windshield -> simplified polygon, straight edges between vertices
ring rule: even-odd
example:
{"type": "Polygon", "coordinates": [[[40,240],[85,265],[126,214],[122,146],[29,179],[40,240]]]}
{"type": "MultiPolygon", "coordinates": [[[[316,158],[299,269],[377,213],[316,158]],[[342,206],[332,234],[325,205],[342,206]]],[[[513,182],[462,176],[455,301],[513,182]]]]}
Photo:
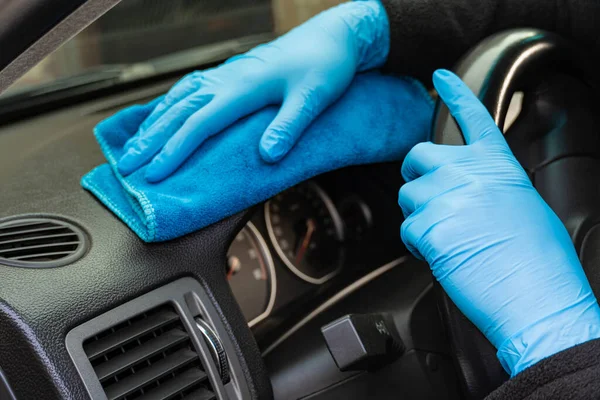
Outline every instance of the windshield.
{"type": "Polygon", "coordinates": [[[226,58],[281,34],[326,8],[342,2],[342,0],[124,0],[33,68],[0,96],[5,97],[21,93],[41,93],[71,85],[75,81],[80,83],[109,78],[114,75],[145,76],[186,63],[197,65],[226,58]]]}

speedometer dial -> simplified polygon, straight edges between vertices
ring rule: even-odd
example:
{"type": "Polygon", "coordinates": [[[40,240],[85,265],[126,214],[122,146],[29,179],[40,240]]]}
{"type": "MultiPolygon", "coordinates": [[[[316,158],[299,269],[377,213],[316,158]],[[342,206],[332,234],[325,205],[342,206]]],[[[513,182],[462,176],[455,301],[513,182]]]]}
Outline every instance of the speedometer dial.
{"type": "Polygon", "coordinates": [[[323,283],[335,275],[341,269],[343,262],[343,228],[341,219],[332,201],[320,187],[312,182],[307,182],[283,192],[265,204],[265,213],[268,232],[275,249],[282,260],[297,276],[306,281],[315,284],[323,283]]]}
{"type": "Polygon", "coordinates": [[[276,290],[276,280],[273,262],[265,241],[252,223],[248,223],[246,227],[237,235],[230,247],[227,257],[227,279],[244,316],[251,327],[269,315],[274,305],[276,290]]]}

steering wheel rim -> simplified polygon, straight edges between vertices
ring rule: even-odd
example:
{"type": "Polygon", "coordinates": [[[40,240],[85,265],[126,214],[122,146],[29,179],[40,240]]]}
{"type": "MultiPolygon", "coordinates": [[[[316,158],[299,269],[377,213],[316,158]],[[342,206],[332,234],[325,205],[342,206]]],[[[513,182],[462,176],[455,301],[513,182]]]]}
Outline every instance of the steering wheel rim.
{"type": "MultiPolygon", "coordinates": [[[[529,91],[536,80],[530,78],[541,71],[553,73],[559,73],[585,78],[587,69],[580,52],[564,39],[554,34],[534,29],[519,29],[496,34],[483,41],[462,59],[453,70],[471,89],[486,107],[501,130],[504,131],[504,124],[512,97],[517,90],[529,91]]],[[[451,345],[452,353],[465,396],[469,399],[482,399],[509,378],[497,359],[496,350],[480,331],[461,313],[436,281],[435,285],[440,312],[451,345]]],[[[449,145],[465,145],[464,136],[442,101],[438,99],[432,129],[433,143],[449,145]]]]}
{"type": "MultiPolygon", "coordinates": [[[[483,41],[458,62],[453,70],[471,89],[489,111],[500,130],[504,131],[504,124],[512,96],[519,89],[526,89],[528,76],[538,70],[561,70],[574,75],[587,76],[586,69],[578,51],[560,36],[540,30],[532,29],[516,29],[493,35],[483,41]]],[[[437,100],[433,129],[433,142],[438,144],[465,145],[462,133],[443,102],[437,100]]]]}

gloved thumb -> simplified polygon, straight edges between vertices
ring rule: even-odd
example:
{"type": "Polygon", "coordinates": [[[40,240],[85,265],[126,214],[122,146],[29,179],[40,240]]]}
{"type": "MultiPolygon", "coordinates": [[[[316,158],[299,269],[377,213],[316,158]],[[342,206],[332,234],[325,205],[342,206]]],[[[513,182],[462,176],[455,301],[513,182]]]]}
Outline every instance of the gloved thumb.
{"type": "Polygon", "coordinates": [[[456,120],[462,131],[467,145],[472,144],[486,137],[505,144],[502,133],[499,130],[494,120],[486,108],[465,83],[457,76],[451,72],[446,70],[441,69],[436,71],[433,76],[433,83],[439,95],[448,108],[451,114],[456,120]]]}
{"type": "Polygon", "coordinates": [[[303,90],[297,90],[293,92],[285,99],[279,112],[273,121],[266,130],[261,139],[259,149],[262,158],[269,163],[275,163],[282,159],[293,147],[307,127],[308,127],[321,111],[322,107],[317,100],[318,96],[314,95],[314,90],[307,89],[303,90]]]}

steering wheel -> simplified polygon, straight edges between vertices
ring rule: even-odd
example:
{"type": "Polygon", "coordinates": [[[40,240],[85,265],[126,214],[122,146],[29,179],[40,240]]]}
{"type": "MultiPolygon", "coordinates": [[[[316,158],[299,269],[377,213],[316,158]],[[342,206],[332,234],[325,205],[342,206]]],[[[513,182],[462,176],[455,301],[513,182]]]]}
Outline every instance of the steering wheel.
{"type": "MultiPolygon", "coordinates": [[[[499,127],[503,131],[509,105],[516,91],[524,93],[520,115],[505,133],[508,144],[541,195],[559,216],[570,233],[596,296],[600,293],[600,270],[596,267],[600,260],[600,193],[597,189],[600,170],[600,118],[597,111],[599,104],[595,90],[596,83],[591,81],[585,53],[560,37],[543,31],[528,29],[521,29],[500,33],[485,40],[461,60],[454,70],[473,91],[487,108],[499,127]]],[[[465,397],[469,399],[482,399],[509,378],[496,358],[496,350],[477,328],[459,311],[439,285],[437,285],[438,303],[465,397]]],[[[433,128],[433,142],[440,144],[465,145],[461,131],[445,106],[438,100],[433,128]]]]}

